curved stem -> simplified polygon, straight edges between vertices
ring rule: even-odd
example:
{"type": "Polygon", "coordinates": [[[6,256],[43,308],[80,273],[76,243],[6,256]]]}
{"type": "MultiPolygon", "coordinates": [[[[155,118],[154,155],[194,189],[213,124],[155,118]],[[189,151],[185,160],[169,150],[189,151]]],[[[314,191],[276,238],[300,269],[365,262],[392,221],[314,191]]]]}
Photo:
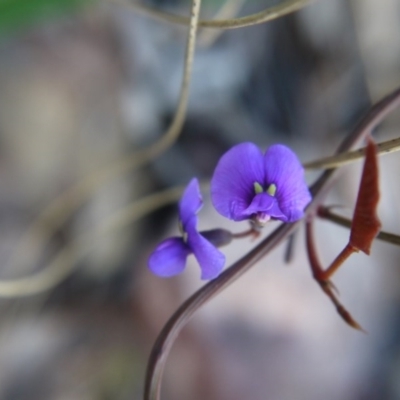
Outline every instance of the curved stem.
{"type": "Polygon", "coordinates": [[[144,400],[159,400],[162,376],[168,354],[176,338],[181,330],[186,324],[194,313],[202,306],[235,281],[284,239],[290,233],[294,230],[297,223],[293,224],[282,224],[267,238],[241,259],[226,270],[216,279],[208,283],[192,295],[189,299],[185,301],[173,315],[164,327],[157,339],[149,359],[146,376],[145,387],[144,400]]]}
{"type": "Polygon", "coordinates": [[[198,14],[197,10],[193,10],[189,29],[184,62],[184,68],[178,104],[174,117],[167,131],[158,141],[146,148],[127,155],[111,165],[85,178],[50,203],[37,217],[24,233],[10,260],[11,265],[22,263],[21,256],[24,252],[19,249],[28,247],[30,243],[35,242],[35,251],[32,251],[31,258],[28,262],[32,262],[32,258],[37,257],[40,250],[48,239],[66,222],[76,208],[101,186],[122,174],[137,168],[150,161],[164,152],[175,142],[181,131],[186,114],[189,94],[190,81],[195,49],[198,14]]]}
{"type": "MultiPolygon", "coordinates": [[[[256,263],[269,253],[272,249],[293,232],[301,221],[290,224],[282,224],[269,236],[247,254],[222,273],[219,277],[203,286],[179,307],[166,324],[157,339],[151,352],[146,373],[144,400],[159,400],[162,377],[166,361],[173,344],[179,333],[197,310],[236,280],[256,263]]],[[[374,105],[339,147],[338,153],[347,151],[369,134],[374,127],[382,121],[384,117],[400,103],[400,88],[374,105]]],[[[320,176],[310,189],[314,198],[306,210],[306,219],[314,218],[318,207],[333,183],[336,175],[335,170],[328,170],[320,176]]]]}
{"type": "MultiPolygon", "coordinates": [[[[360,120],[353,130],[343,141],[337,149],[336,154],[344,153],[352,149],[352,148],[369,134],[371,134],[373,129],[393,110],[400,105],[400,88],[397,88],[369,109],[365,116],[360,120]]],[[[330,186],[325,185],[326,180],[333,178],[337,171],[336,169],[331,169],[325,171],[320,177],[312,186],[310,190],[314,198],[319,197],[323,198],[330,186]]]]}
{"type": "MultiPolygon", "coordinates": [[[[246,0],[226,0],[225,2],[214,16],[214,19],[231,19],[237,15],[244,4],[246,0]]],[[[216,30],[205,29],[207,30],[202,30],[199,34],[198,40],[199,46],[203,47],[208,47],[212,46],[224,31],[222,30],[216,30]]]]}
{"type": "Polygon", "coordinates": [[[184,187],[180,186],[152,194],[134,202],[130,205],[103,221],[99,226],[95,228],[95,232],[83,233],[74,243],[59,251],[46,267],[33,275],[13,280],[0,281],[0,297],[7,298],[13,298],[34,295],[49,290],[61,282],[73,272],[76,265],[77,260],[87,254],[96,242],[96,238],[116,231],[129,225],[159,208],[166,205],[177,201],[181,195],[184,187]]]}
{"type": "MultiPolygon", "coordinates": [[[[334,284],[325,277],[326,270],[324,270],[319,260],[316,249],[314,240],[312,219],[306,222],[306,248],[311,269],[314,278],[320,286],[321,288],[330,299],[334,305],[337,311],[344,321],[349,324],[352,328],[366,332],[364,330],[341,303],[336,296],[337,290],[334,284]]],[[[343,262],[353,251],[350,245],[346,245],[345,249],[341,252],[336,260],[341,260],[343,262]]]]}
{"type": "MultiPolygon", "coordinates": [[[[238,18],[223,20],[198,20],[198,27],[207,28],[232,29],[250,26],[267,22],[284,16],[299,10],[312,2],[309,0],[287,0],[276,6],[270,7],[260,12],[247,16],[238,18]]],[[[125,0],[108,0],[115,3],[119,3],[124,5],[131,6],[134,10],[147,16],[171,23],[185,25],[189,25],[189,19],[185,17],[155,9],[146,5],[125,0]]]]}

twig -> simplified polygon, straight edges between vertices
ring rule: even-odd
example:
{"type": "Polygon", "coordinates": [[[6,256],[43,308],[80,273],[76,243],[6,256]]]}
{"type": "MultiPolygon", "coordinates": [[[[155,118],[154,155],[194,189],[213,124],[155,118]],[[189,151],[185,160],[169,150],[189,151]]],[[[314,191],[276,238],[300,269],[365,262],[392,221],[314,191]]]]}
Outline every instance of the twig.
{"type": "Polygon", "coordinates": [[[11,265],[22,263],[21,256],[25,253],[19,249],[28,247],[29,243],[35,242],[35,251],[31,252],[29,263],[34,258],[38,257],[38,253],[45,243],[67,220],[78,206],[83,202],[100,187],[118,176],[141,166],[155,158],[167,150],[177,139],[181,131],[186,114],[189,92],[189,87],[196,41],[197,21],[198,16],[193,14],[189,29],[184,62],[184,68],[178,104],[174,117],[167,131],[158,141],[146,148],[127,155],[101,170],[85,178],[54,200],[39,214],[35,220],[25,232],[19,242],[10,260],[11,265]]]}
{"type": "MultiPolygon", "coordinates": [[[[242,7],[246,0],[226,0],[225,2],[215,15],[215,19],[230,19],[237,15],[242,7]]],[[[219,37],[223,32],[223,30],[202,30],[199,34],[198,41],[199,45],[203,47],[210,47],[219,37]]]]}
{"type": "MultiPolygon", "coordinates": [[[[316,251],[313,232],[313,222],[311,219],[306,222],[306,241],[307,253],[310,265],[314,278],[328,297],[330,298],[339,314],[345,322],[355,329],[364,331],[362,327],[358,323],[340,302],[334,292],[336,288],[330,280],[321,278],[321,276],[324,272],[316,251]]],[[[347,245],[339,255],[336,260],[338,260],[340,264],[339,265],[353,253],[353,249],[347,245]]]]}
{"type": "MultiPolygon", "coordinates": [[[[258,13],[243,17],[224,20],[198,20],[198,26],[202,28],[232,29],[250,26],[267,22],[284,16],[299,10],[304,7],[310,4],[312,0],[287,0],[276,6],[270,7],[258,13]]],[[[147,16],[171,23],[185,25],[189,25],[189,19],[186,17],[177,15],[159,10],[140,3],[132,2],[128,0],[108,0],[111,2],[131,6],[134,10],[147,16]]]]}
{"type": "MultiPolygon", "coordinates": [[[[304,168],[309,169],[327,169],[334,168],[348,164],[361,159],[365,156],[365,147],[349,152],[339,154],[334,156],[328,157],[314,161],[305,163],[303,164],[304,168]]],[[[396,138],[377,144],[378,152],[377,154],[380,155],[388,154],[392,152],[400,151],[400,138],[396,138]]]]}
{"type": "Polygon", "coordinates": [[[295,247],[296,239],[298,235],[298,232],[296,231],[289,236],[287,240],[286,247],[284,255],[284,260],[286,264],[287,264],[291,263],[294,257],[295,247]]]}
{"type": "MultiPolygon", "coordinates": [[[[318,217],[325,219],[347,228],[351,228],[352,221],[351,220],[332,212],[329,207],[320,206],[317,213],[318,217]]],[[[395,234],[383,231],[380,231],[376,237],[378,239],[394,245],[400,246],[400,236],[395,234]]]]}
{"type": "Polygon", "coordinates": [[[77,264],[77,260],[85,255],[92,249],[97,237],[112,233],[129,225],[149,214],[159,208],[166,205],[177,201],[181,195],[184,187],[180,186],[149,195],[133,203],[104,221],[92,232],[83,233],[74,243],[61,250],[47,266],[36,274],[19,279],[4,281],[0,281],[0,297],[9,298],[28,296],[40,293],[49,290],[57,285],[73,272],[77,264]]]}

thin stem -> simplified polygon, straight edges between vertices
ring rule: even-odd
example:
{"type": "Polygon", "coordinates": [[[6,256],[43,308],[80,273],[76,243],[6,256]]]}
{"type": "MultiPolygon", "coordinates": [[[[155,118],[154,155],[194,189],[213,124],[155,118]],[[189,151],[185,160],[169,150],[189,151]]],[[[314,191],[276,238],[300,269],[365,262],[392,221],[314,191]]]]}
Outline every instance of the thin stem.
{"type": "MultiPolygon", "coordinates": [[[[287,0],[276,6],[270,7],[258,13],[243,17],[224,20],[198,20],[198,27],[207,28],[232,29],[250,26],[267,22],[284,16],[293,12],[297,11],[310,4],[312,0],[287,0]]],[[[185,17],[163,11],[138,3],[127,0],[110,0],[108,1],[132,7],[136,11],[147,16],[163,21],[176,24],[187,25],[189,24],[189,19],[185,17]]]]}
{"type": "MultiPolygon", "coordinates": [[[[365,116],[358,123],[353,130],[344,140],[340,145],[336,152],[338,154],[346,152],[350,150],[369,134],[371,134],[373,129],[393,110],[400,105],[400,88],[398,88],[390,93],[369,109],[365,116]]],[[[314,199],[310,206],[318,203],[315,199],[322,200],[331,186],[334,178],[337,174],[337,169],[331,169],[325,171],[310,189],[314,199]],[[330,181],[330,185],[326,185],[326,181],[330,181]]],[[[316,211],[317,207],[313,210],[316,211]]]]}
{"type": "MultiPolygon", "coordinates": [[[[313,221],[309,219],[306,223],[306,243],[307,253],[312,273],[314,278],[328,297],[330,298],[339,314],[343,319],[347,323],[352,327],[358,330],[364,331],[362,327],[357,322],[347,310],[339,301],[334,293],[337,289],[332,282],[325,278],[324,274],[325,272],[320,262],[315,246],[313,230],[313,221]]],[[[345,250],[338,256],[340,257],[346,258],[350,255],[346,245],[345,250]]]]}
{"type": "Polygon", "coordinates": [[[308,258],[312,273],[314,278],[319,282],[321,281],[320,276],[323,272],[323,269],[318,257],[316,248],[315,247],[313,238],[314,238],[313,220],[308,220],[310,221],[306,221],[305,227],[306,231],[306,246],[308,258]]]}
{"type": "Polygon", "coordinates": [[[21,257],[25,253],[20,249],[28,247],[30,243],[35,243],[35,249],[30,253],[31,258],[24,261],[31,264],[32,258],[36,258],[47,240],[64,224],[78,206],[88,198],[95,190],[115,178],[127,172],[140,167],[166,151],[177,139],[181,131],[186,114],[188,101],[191,73],[194,57],[198,16],[193,9],[189,29],[184,61],[184,68],[178,104],[174,117],[167,131],[158,141],[146,148],[127,155],[101,170],[85,178],[50,203],[37,217],[24,233],[10,260],[11,265],[24,262],[21,257]]]}
{"type": "Polygon", "coordinates": [[[319,277],[319,279],[324,280],[329,280],[335,273],[343,264],[353,253],[358,252],[358,250],[354,248],[351,244],[347,244],[344,248],[338,255],[335,259],[327,269],[322,271],[319,277]]]}
{"type": "MultiPolygon", "coordinates": [[[[335,223],[339,225],[350,229],[352,225],[352,221],[337,214],[332,212],[329,207],[322,206],[318,208],[318,214],[317,212],[318,217],[328,220],[335,223]]],[[[383,231],[380,231],[376,237],[378,239],[394,245],[400,246],[400,236],[395,234],[383,231]]]]}
{"type": "Polygon", "coordinates": [[[30,276],[12,280],[0,281],[0,297],[7,298],[11,298],[34,295],[48,290],[56,286],[72,273],[76,267],[78,258],[81,258],[90,251],[97,242],[96,239],[104,235],[111,234],[131,224],[149,214],[157,209],[166,205],[177,201],[181,195],[184,187],[180,186],[149,195],[133,203],[107,219],[102,221],[100,225],[96,227],[94,232],[90,231],[82,234],[70,245],[60,251],[50,262],[44,269],[30,276]]]}
{"type": "MultiPolygon", "coordinates": [[[[365,152],[366,146],[357,150],[349,152],[344,153],[310,162],[304,163],[303,167],[307,169],[327,169],[334,168],[348,164],[361,159],[365,157],[365,152]]],[[[377,148],[377,154],[380,155],[388,154],[394,152],[400,151],[400,138],[397,138],[376,144],[377,148]]]]}
{"type": "Polygon", "coordinates": [[[196,292],[187,300],[183,303],[166,324],[158,337],[149,359],[146,376],[144,400],[154,400],[159,399],[162,376],[168,354],[176,338],[181,330],[186,324],[197,310],[217,295],[228,286],[235,281],[277,245],[291,232],[295,229],[297,223],[292,224],[282,224],[267,238],[246,255],[226,270],[216,279],[208,283],[196,292]]]}
{"type": "Polygon", "coordinates": [[[294,257],[294,254],[296,239],[298,235],[297,231],[295,231],[288,237],[285,251],[284,260],[287,264],[291,263],[294,257]]]}
{"type": "Polygon", "coordinates": [[[260,233],[260,232],[256,230],[252,227],[247,230],[242,232],[232,234],[232,238],[236,239],[245,238],[251,236],[259,235],[260,233]]]}
{"type": "MultiPolygon", "coordinates": [[[[246,0],[226,0],[225,2],[214,16],[214,20],[223,19],[230,19],[237,15],[242,7],[246,0]]],[[[212,46],[224,31],[222,30],[213,30],[208,29],[202,30],[199,34],[198,41],[199,45],[203,47],[208,47],[212,46]]]]}
{"type": "MultiPolygon", "coordinates": [[[[164,327],[154,345],[149,360],[146,374],[144,400],[159,400],[162,377],[166,361],[173,344],[179,333],[196,311],[235,281],[255,264],[265,256],[297,228],[301,221],[290,224],[282,224],[269,236],[247,254],[222,273],[219,277],[203,286],[179,307],[164,327]]],[[[382,121],[384,117],[400,103],[400,88],[374,105],[339,147],[338,152],[343,152],[347,151],[368,135],[373,128],[382,121]]],[[[335,175],[334,170],[328,170],[310,188],[314,198],[306,210],[306,219],[312,219],[321,202],[334,181],[335,175]]],[[[341,306],[337,299],[332,298],[340,314],[350,323],[352,318],[341,306]]]]}

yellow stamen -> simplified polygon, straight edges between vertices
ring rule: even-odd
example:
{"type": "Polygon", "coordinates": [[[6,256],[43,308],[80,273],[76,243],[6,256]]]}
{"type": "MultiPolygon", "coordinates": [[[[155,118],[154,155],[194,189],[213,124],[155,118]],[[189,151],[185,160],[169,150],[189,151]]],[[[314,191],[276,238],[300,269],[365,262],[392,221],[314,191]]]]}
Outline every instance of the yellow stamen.
{"type": "Polygon", "coordinates": [[[275,184],[271,184],[271,186],[270,184],[267,190],[267,193],[272,196],[275,196],[277,188],[275,184]]]}
{"type": "Polygon", "coordinates": [[[254,190],[256,194],[260,194],[263,193],[263,188],[258,182],[254,182],[254,190]]]}

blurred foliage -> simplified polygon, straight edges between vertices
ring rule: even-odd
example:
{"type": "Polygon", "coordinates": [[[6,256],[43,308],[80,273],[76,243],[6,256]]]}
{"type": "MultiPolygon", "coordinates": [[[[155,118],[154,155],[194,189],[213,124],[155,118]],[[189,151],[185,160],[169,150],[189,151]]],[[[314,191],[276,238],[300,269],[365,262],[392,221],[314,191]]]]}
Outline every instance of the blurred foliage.
{"type": "Polygon", "coordinates": [[[46,19],[64,15],[73,12],[95,0],[0,0],[0,34],[8,33],[16,30],[23,29],[33,24],[42,22],[46,19]]]}

